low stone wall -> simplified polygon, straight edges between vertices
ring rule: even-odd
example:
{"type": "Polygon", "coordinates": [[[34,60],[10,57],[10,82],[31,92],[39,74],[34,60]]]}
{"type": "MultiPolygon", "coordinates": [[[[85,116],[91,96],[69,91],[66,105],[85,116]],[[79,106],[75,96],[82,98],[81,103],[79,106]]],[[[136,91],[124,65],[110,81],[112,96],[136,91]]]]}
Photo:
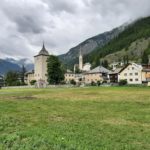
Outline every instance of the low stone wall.
{"type": "MultiPolygon", "coordinates": [[[[34,85],[32,86],[14,86],[2,87],[2,89],[24,89],[35,88],[39,88],[34,85]]],[[[48,85],[44,88],[69,88],[76,87],[78,86],[68,85],[48,85]]]]}
{"type": "Polygon", "coordinates": [[[30,88],[35,88],[35,86],[9,86],[7,87],[2,87],[2,89],[14,89],[21,88],[19,89],[30,88]]]}

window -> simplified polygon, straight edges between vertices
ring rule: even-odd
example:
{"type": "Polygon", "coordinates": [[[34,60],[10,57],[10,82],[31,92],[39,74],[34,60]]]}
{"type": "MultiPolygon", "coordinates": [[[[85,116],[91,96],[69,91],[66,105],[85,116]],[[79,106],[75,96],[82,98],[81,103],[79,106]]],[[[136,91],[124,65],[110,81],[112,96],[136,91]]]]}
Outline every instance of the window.
{"type": "Polygon", "coordinates": [[[134,74],[130,73],[130,77],[131,76],[134,74]]]}
{"type": "Polygon", "coordinates": [[[132,70],[134,70],[134,67],[132,67],[132,70]]]}
{"type": "Polygon", "coordinates": [[[135,81],[139,81],[137,77],[135,80],[135,81]]]}
{"type": "Polygon", "coordinates": [[[136,76],[138,76],[138,73],[135,73],[136,76]]]}
{"type": "Polygon", "coordinates": [[[130,82],[134,81],[132,80],[134,79],[130,79],[130,82]]]}
{"type": "Polygon", "coordinates": [[[127,73],[124,73],[124,76],[127,76],[127,73]]]}

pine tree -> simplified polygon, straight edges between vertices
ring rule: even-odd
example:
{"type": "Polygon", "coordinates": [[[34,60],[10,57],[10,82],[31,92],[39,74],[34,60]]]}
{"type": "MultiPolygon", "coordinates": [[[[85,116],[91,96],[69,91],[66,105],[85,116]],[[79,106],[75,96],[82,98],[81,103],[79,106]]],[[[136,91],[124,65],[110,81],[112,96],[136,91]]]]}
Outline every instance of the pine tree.
{"type": "Polygon", "coordinates": [[[142,56],[142,64],[148,64],[149,62],[148,54],[146,52],[145,50],[142,56]]]}
{"type": "Polygon", "coordinates": [[[26,69],[24,65],[22,65],[21,73],[20,74],[21,82],[24,86],[25,82],[25,77],[26,69]]]}

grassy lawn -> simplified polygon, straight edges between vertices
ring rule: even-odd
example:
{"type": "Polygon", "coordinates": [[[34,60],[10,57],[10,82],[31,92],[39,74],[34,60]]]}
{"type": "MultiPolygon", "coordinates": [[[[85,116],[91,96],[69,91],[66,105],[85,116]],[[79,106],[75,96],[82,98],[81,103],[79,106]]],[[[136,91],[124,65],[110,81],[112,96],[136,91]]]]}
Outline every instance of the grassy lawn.
{"type": "Polygon", "coordinates": [[[120,87],[98,88],[93,88],[51,89],[16,89],[0,90],[0,149],[5,150],[9,149],[14,150],[133,150],[150,150],[150,88],[127,87],[119,88],[120,87]]]}

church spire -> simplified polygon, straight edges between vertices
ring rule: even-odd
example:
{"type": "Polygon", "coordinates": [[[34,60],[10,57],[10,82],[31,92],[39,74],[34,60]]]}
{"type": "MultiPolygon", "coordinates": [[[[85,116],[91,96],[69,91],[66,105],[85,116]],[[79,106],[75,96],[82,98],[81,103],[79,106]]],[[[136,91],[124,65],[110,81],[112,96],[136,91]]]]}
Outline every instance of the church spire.
{"type": "Polygon", "coordinates": [[[79,61],[79,69],[82,70],[83,68],[83,58],[81,50],[81,46],[80,48],[79,61]]]}
{"type": "Polygon", "coordinates": [[[44,41],[43,40],[43,45],[42,50],[46,50],[44,41]]]}

